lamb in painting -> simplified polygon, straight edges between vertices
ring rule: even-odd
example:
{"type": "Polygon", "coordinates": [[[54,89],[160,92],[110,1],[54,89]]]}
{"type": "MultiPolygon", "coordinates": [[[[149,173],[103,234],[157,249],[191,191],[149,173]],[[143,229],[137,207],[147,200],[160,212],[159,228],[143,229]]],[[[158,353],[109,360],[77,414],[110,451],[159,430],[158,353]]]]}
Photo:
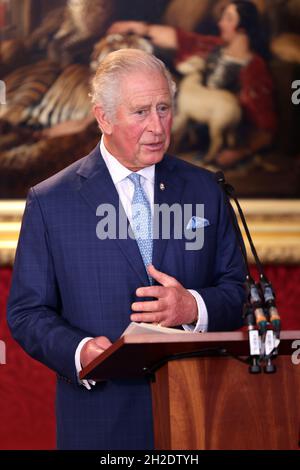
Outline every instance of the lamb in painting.
{"type": "Polygon", "coordinates": [[[193,56],[186,61],[177,65],[177,70],[184,76],[180,83],[177,100],[177,112],[173,124],[174,142],[176,146],[180,143],[189,120],[193,120],[201,124],[205,124],[209,127],[210,143],[209,149],[204,159],[206,163],[213,161],[213,160],[222,146],[225,138],[229,146],[234,146],[235,142],[235,130],[241,119],[242,115],[241,107],[237,98],[234,94],[228,91],[224,90],[208,88],[202,84],[202,73],[204,66],[204,60],[197,56],[193,56]]]}

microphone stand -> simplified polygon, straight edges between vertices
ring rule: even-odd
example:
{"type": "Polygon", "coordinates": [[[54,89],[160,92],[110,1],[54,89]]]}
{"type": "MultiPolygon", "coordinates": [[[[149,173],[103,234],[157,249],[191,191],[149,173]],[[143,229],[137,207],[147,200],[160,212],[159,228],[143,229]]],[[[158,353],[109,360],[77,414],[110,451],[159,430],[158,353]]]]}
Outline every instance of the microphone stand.
{"type": "Polygon", "coordinates": [[[220,171],[216,173],[216,179],[222,189],[225,196],[225,200],[228,207],[231,220],[244,261],[246,270],[246,279],[247,301],[244,307],[244,316],[248,329],[250,352],[250,363],[249,372],[254,374],[261,373],[261,368],[260,363],[263,358],[266,363],[263,371],[268,374],[276,372],[276,368],[272,361],[272,357],[277,356],[277,350],[280,340],[281,320],[276,306],[274,290],[264,271],[262,264],[259,258],[250,233],[247,223],[233,187],[226,183],[223,172],[220,171]],[[230,201],[231,197],[236,205],[255,261],[256,267],[259,273],[259,282],[255,283],[250,273],[246,249],[245,248],[242,235],[230,201]],[[271,325],[272,330],[268,329],[271,325]]]}

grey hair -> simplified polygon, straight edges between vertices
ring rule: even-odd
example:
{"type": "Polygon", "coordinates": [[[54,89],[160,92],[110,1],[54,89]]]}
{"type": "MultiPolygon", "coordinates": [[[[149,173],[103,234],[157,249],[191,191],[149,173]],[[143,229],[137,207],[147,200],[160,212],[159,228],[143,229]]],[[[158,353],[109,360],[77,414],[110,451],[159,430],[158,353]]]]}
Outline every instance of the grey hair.
{"type": "Polygon", "coordinates": [[[166,78],[169,88],[171,98],[173,104],[176,91],[176,85],[170,73],[163,62],[153,55],[144,51],[137,49],[122,49],[109,53],[106,57],[99,65],[94,76],[91,83],[92,87],[92,92],[90,95],[92,103],[101,105],[108,116],[113,120],[117,106],[121,98],[120,93],[120,89],[121,79],[129,73],[136,72],[142,70],[148,70],[157,72],[161,74],[166,78]]]}

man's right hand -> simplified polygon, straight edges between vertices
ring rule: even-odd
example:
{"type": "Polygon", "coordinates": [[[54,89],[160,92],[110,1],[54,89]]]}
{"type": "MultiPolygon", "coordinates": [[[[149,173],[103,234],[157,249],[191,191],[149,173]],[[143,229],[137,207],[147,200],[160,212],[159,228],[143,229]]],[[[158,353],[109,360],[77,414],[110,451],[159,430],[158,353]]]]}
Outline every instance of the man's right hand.
{"type": "Polygon", "coordinates": [[[111,342],[107,337],[101,336],[100,336],[86,342],[82,348],[81,352],[80,353],[80,360],[82,367],[83,368],[87,366],[93,360],[102,353],[113,344],[111,342]]]}

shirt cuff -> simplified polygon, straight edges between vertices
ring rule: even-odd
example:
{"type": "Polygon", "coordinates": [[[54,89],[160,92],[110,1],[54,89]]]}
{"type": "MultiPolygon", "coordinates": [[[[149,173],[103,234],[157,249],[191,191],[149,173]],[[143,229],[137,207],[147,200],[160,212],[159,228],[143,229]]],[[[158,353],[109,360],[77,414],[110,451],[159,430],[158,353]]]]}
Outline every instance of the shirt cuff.
{"type": "Polygon", "coordinates": [[[82,339],[78,345],[75,354],[75,365],[77,374],[78,382],[81,386],[82,385],[89,390],[91,390],[91,384],[93,387],[96,383],[96,382],[92,380],[80,380],[79,378],[79,374],[82,370],[82,366],[80,360],[80,356],[83,346],[90,340],[95,338],[89,337],[85,337],[87,338],[82,339]]]}
{"type": "Polygon", "coordinates": [[[194,297],[197,303],[198,311],[198,319],[196,325],[192,324],[193,325],[182,325],[183,327],[186,331],[195,332],[201,332],[203,333],[208,331],[208,314],[206,306],[204,301],[202,297],[197,291],[193,290],[188,290],[194,297]]]}

